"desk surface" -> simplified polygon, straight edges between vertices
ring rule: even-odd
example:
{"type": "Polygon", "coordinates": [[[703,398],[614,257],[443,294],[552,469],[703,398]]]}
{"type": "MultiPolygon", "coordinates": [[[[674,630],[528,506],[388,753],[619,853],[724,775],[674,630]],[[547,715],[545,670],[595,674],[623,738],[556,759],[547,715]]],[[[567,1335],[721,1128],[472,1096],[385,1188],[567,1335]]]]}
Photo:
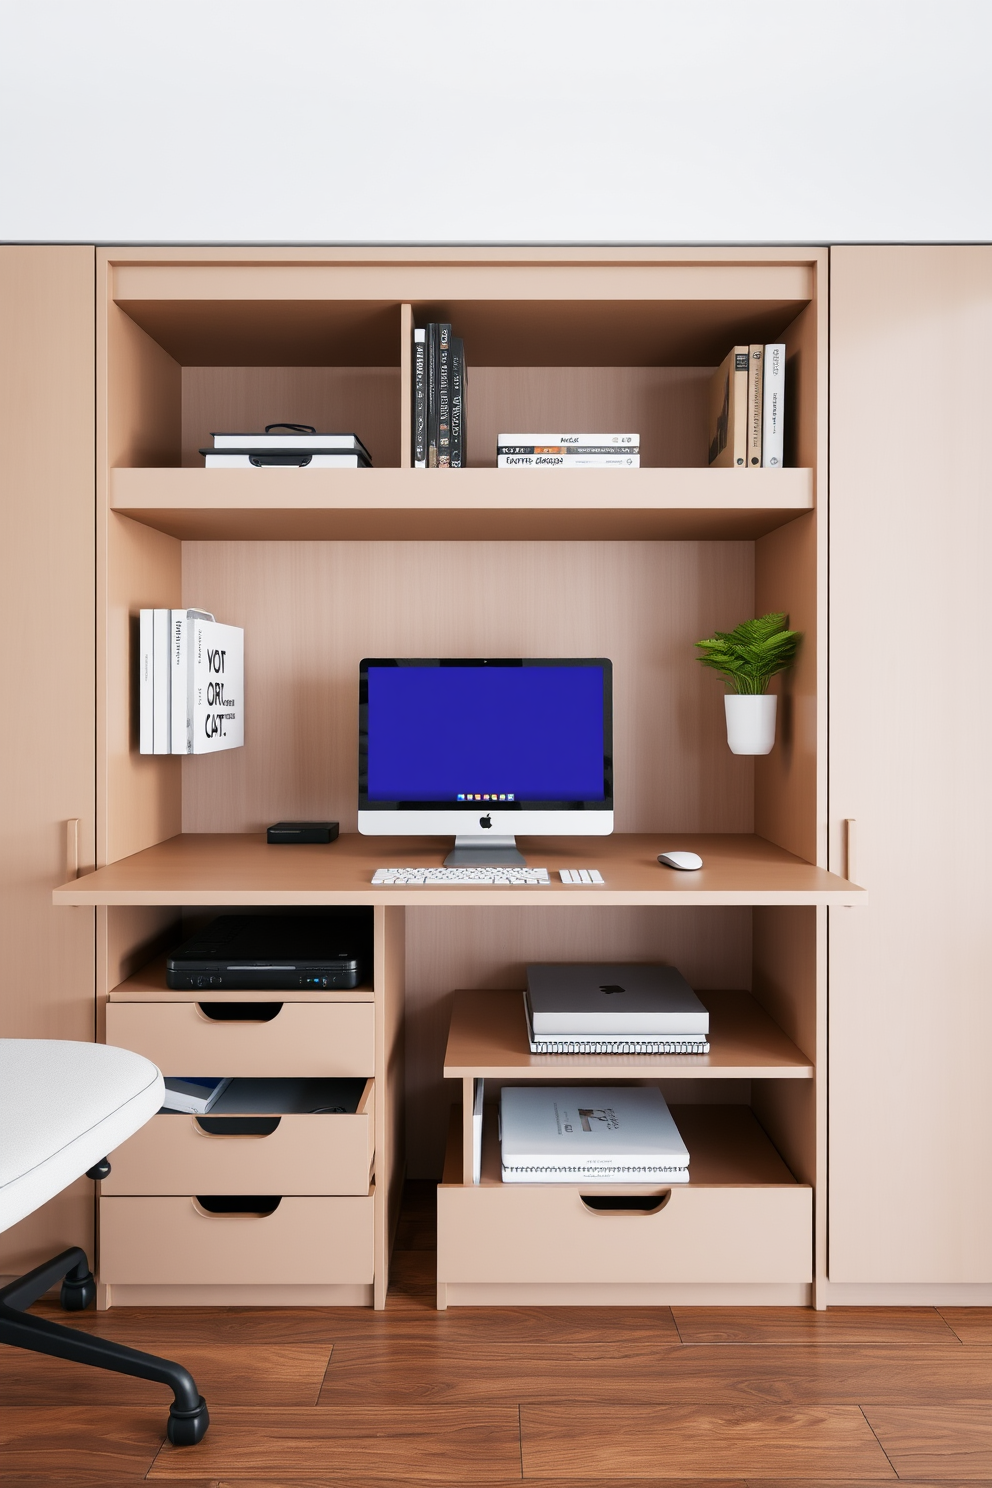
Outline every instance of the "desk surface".
{"type": "Polygon", "coordinates": [[[553,881],[548,887],[372,887],[370,880],[376,867],[395,865],[440,866],[451,842],[437,838],[373,837],[347,833],[330,845],[269,845],[262,834],[181,834],[53,889],[55,905],[309,905],[332,904],[456,905],[532,904],[577,905],[798,905],[863,903],[866,892],[844,879],[812,865],[757,836],[748,834],[615,834],[609,837],[518,838],[529,865],[548,867],[553,881]],[[694,873],[660,867],[656,854],[671,849],[694,849],[703,859],[704,867],[694,873]],[[604,886],[565,887],[556,878],[560,867],[596,867],[604,874],[604,886]]]}

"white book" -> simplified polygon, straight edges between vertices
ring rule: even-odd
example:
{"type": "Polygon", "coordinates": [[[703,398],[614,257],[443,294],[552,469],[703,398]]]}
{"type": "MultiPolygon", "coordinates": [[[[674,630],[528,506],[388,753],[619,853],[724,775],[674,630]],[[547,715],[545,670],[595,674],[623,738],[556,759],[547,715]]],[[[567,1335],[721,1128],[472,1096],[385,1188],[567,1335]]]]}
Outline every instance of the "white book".
{"type": "Polygon", "coordinates": [[[207,1113],[231,1083],[231,1078],[166,1078],[162,1109],[197,1115],[207,1113]]]}
{"type": "Polygon", "coordinates": [[[473,1124],[473,1184],[478,1185],[481,1181],[482,1147],[484,1100],[484,1088],[485,1082],[483,1078],[474,1078],[473,1124]]]}
{"type": "Polygon", "coordinates": [[[251,454],[243,453],[224,452],[218,453],[208,452],[205,456],[205,468],[249,469],[254,468],[289,468],[312,469],[347,468],[368,467],[368,462],[364,457],[354,453],[330,453],[316,452],[302,455],[297,465],[271,467],[252,459],[251,454]]]}
{"type": "Polygon", "coordinates": [[[784,460],[784,428],[786,347],[784,343],[765,344],[762,410],[762,466],[769,468],[782,468],[784,460]]]}
{"type": "Polygon", "coordinates": [[[534,1183],[688,1183],[690,1156],[660,1090],[655,1087],[504,1087],[501,1092],[500,1109],[501,1170],[503,1182],[534,1183]]]}
{"type": "Polygon", "coordinates": [[[171,752],[171,715],[170,711],[171,693],[170,638],[171,610],[156,608],[153,612],[153,663],[152,667],[154,700],[153,709],[153,754],[167,754],[171,752]]]}
{"type": "Polygon", "coordinates": [[[639,447],[639,435],[635,433],[618,434],[614,433],[500,433],[497,437],[497,452],[510,448],[524,452],[533,452],[537,449],[552,448],[558,450],[568,447],[576,448],[608,446],[614,448],[629,446],[639,447]]]}
{"type": "Polygon", "coordinates": [[[142,608],[139,613],[138,691],[139,695],[139,750],[141,754],[154,754],[154,722],[153,651],[153,610],[142,608]]]}
{"type": "Polygon", "coordinates": [[[210,620],[195,619],[190,622],[190,644],[187,667],[191,729],[191,753],[197,755],[241,747],[244,742],[244,629],[210,620]]]}
{"type": "Polygon", "coordinates": [[[497,468],[523,467],[528,468],[639,468],[639,454],[634,452],[614,455],[569,453],[501,454],[497,455],[497,468]]]}
{"type": "Polygon", "coordinates": [[[365,448],[354,433],[301,433],[288,431],[283,433],[212,433],[215,450],[272,450],[284,448],[347,452],[360,452],[365,448]]]}
{"type": "Polygon", "coordinates": [[[196,610],[172,610],[171,615],[170,648],[171,693],[171,752],[175,754],[192,753],[192,719],[189,711],[188,658],[191,622],[196,619],[213,620],[213,615],[208,612],[196,610]]]}

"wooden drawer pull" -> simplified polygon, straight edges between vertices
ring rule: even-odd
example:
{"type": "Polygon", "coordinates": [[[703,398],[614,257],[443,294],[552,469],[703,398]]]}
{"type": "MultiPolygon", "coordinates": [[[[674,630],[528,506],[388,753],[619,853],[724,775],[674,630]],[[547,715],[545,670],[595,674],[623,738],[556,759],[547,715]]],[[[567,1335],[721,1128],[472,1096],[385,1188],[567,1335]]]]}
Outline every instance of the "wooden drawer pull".
{"type": "Polygon", "coordinates": [[[595,1214],[618,1215],[649,1215],[658,1213],[670,1202],[671,1189],[662,1194],[648,1195],[618,1195],[602,1194],[580,1195],[581,1202],[587,1210],[595,1214]]]}
{"type": "Polygon", "coordinates": [[[194,1128],[202,1135],[211,1137],[262,1138],[269,1136],[277,1130],[282,1119],[278,1116],[226,1116],[218,1117],[202,1116],[193,1118],[194,1128]]]}
{"type": "Polygon", "coordinates": [[[196,1005],[202,1017],[209,1021],[222,1022],[230,1021],[253,1022],[269,1022],[276,1018],[284,1006],[281,1002],[263,1003],[241,1002],[198,1002],[196,1005]]]}
{"type": "Polygon", "coordinates": [[[233,1195],[197,1195],[192,1201],[194,1209],[204,1217],[247,1217],[258,1218],[267,1217],[274,1213],[281,1203],[281,1196],[233,1195]]]}

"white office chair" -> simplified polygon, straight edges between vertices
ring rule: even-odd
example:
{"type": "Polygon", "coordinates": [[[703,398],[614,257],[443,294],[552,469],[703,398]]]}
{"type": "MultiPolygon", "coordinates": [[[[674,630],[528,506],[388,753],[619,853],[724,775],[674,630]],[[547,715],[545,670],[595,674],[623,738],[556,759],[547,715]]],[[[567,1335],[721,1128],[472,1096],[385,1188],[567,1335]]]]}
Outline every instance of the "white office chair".
{"type": "MultiPolygon", "coordinates": [[[[105,1156],[146,1123],[162,1106],[163,1078],[152,1062],[130,1051],[104,1045],[49,1040],[0,1039],[0,1233],[33,1211],[85,1173],[92,1178],[104,1178],[111,1170],[105,1156]]],[[[95,1301],[96,1287],[84,1250],[74,1246],[0,1290],[0,1342],[168,1384],[174,1393],[167,1429],[170,1442],[187,1446],[201,1440],[210,1422],[206,1405],[189,1373],[177,1364],[23,1312],[61,1277],[60,1303],[64,1310],[81,1310],[95,1301]]]]}

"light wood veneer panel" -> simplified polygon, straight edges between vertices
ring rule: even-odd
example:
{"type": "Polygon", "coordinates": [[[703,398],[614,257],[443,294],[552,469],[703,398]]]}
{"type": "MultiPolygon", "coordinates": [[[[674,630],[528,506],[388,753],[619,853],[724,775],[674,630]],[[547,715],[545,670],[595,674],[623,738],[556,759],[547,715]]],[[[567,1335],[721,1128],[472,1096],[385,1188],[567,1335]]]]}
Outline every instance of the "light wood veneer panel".
{"type": "Polygon", "coordinates": [[[290,1281],[298,1285],[354,1285],[371,1283],[373,1260],[372,1227],[373,1195],[362,1197],[283,1197],[274,1212],[265,1216],[204,1213],[191,1197],[109,1197],[100,1199],[100,1282],[111,1285],[274,1285],[290,1281]]]}
{"type": "Polygon", "coordinates": [[[519,839],[525,853],[547,865],[552,873],[591,861],[590,841],[607,883],[601,887],[476,888],[468,885],[445,888],[372,887],[371,874],[376,865],[403,860],[438,863],[448,848],[435,839],[341,836],[332,847],[303,845],[288,850],[269,846],[261,834],[185,833],[53,890],[53,901],[60,904],[290,905],[349,904],[417,905],[423,907],[552,905],[590,908],[601,905],[674,907],[778,904],[857,903],[867,898],[865,891],[836,875],[812,866],[751,834],[621,834],[595,839],[565,838],[519,839]],[[693,874],[660,869],[655,856],[660,848],[699,850],[707,866],[693,874]]]}
{"type": "Polygon", "coordinates": [[[830,915],[831,1108],[830,1113],[830,1279],[841,1283],[975,1283],[992,1281],[992,1187],[975,1177],[992,1166],[992,1093],[986,1051],[992,1038],[988,937],[992,882],[992,777],[988,760],[992,699],[968,645],[947,645],[942,621],[924,622],[913,642],[912,683],[904,668],[882,663],[864,641],[916,615],[944,617],[956,636],[981,635],[987,624],[992,518],[984,441],[992,395],[992,247],[847,247],[832,250],[830,726],[831,732],[831,863],[843,862],[842,822],[857,820],[859,875],[872,894],[869,915],[840,910],[830,915]],[[942,368],[942,375],[926,379],[925,418],[920,413],[920,368],[942,368]],[[865,389],[871,389],[871,417],[865,417],[865,389]]]}
{"type": "Polygon", "coordinates": [[[746,472],[690,468],[618,470],[577,469],[564,471],[468,469],[455,472],[392,470],[211,470],[123,467],[110,472],[111,509],[166,534],[190,540],[305,541],[324,540],[463,541],[714,540],[737,541],[760,537],[812,509],[812,472],[809,469],[746,472]]]}
{"type": "MultiPolygon", "coordinates": [[[[3,542],[0,546],[0,594],[3,603],[5,725],[0,753],[4,786],[0,870],[0,1032],[4,1037],[91,1040],[94,1036],[94,916],[85,910],[53,915],[49,888],[66,875],[66,821],[78,820],[79,868],[85,872],[95,862],[94,473],[94,252],[85,246],[1,246],[0,256],[0,475],[3,492],[3,542]]],[[[92,1245],[92,1186],[83,1180],[0,1236],[0,1272],[23,1272],[69,1244],[92,1245]]]]}
{"type": "MultiPolygon", "coordinates": [[[[283,1002],[279,1012],[269,1021],[211,1020],[203,1014],[196,1002],[179,1003],[112,1002],[107,1005],[107,1041],[146,1056],[168,1076],[200,1075],[240,1077],[368,1077],[374,1073],[374,1009],[368,1002],[321,1005],[301,1002],[283,1002]]],[[[271,1002],[279,1002],[279,993],[272,993],[271,1002]]]]}
{"type": "Polygon", "coordinates": [[[813,1068],[799,1050],[746,992],[707,991],[703,995],[710,1014],[710,1055],[593,1055],[574,1057],[530,1053],[521,990],[455,992],[443,1073],[446,1078],[479,1077],[512,1080],[652,1079],[669,1078],[759,1078],[767,1075],[796,1080],[812,1078],[813,1068]]]}

